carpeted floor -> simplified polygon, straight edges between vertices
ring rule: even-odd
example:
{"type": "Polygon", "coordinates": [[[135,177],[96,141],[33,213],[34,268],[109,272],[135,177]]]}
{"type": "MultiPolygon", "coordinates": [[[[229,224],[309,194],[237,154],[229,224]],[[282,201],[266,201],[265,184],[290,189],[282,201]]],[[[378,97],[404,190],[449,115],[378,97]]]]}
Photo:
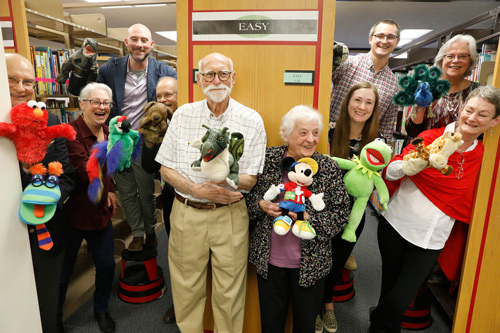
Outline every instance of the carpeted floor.
{"type": "MultiPolygon", "coordinates": [[[[368,314],[369,308],[376,304],[380,288],[381,268],[381,262],[376,238],[377,220],[374,216],[375,212],[368,207],[365,228],[354,250],[355,255],[358,265],[358,270],[354,272],[354,278],[355,296],[350,301],[335,304],[335,312],[338,320],[339,328],[338,332],[352,333],[367,332],[369,324],[369,318],[368,314]]],[[[162,320],[163,315],[172,303],[171,292],[169,288],[164,296],[154,302],[143,304],[129,304],[122,301],[117,297],[119,278],[118,272],[115,276],[114,285],[110,301],[109,310],[117,325],[117,332],[129,333],[142,332],[180,332],[175,324],[165,324],[162,320]]],[[[92,297],[68,318],[64,324],[67,333],[87,333],[100,332],[96,322],[93,317],[92,297]]],[[[451,327],[437,306],[433,303],[432,310],[433,324],[427,329],[423,331],[410,331],[416,333],[420,332],[433,333],[451,333],[451,327]]],[[[165,230],[160,230],[159,239],[158,265],[163,268],[168,286],[170,287],[167,258],[167,244],[168,240],[165,230]]]]}

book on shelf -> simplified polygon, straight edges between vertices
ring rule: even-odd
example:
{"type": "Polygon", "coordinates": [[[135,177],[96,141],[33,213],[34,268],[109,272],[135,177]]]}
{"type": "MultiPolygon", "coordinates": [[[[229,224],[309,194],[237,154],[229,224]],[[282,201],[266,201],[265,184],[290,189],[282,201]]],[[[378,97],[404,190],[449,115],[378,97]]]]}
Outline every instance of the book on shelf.
{"type": "Polygon", "coordinates": [[[31,59],[35,69],[36,81],[36,93],[40,95],[68,95],[67,84],[62,85],[58,84],[55,80],[60,71],[62,64],[69,56],[75,52],[75,50],[53,50],[49,47],[33,46],[30,49],[31,59]]]}

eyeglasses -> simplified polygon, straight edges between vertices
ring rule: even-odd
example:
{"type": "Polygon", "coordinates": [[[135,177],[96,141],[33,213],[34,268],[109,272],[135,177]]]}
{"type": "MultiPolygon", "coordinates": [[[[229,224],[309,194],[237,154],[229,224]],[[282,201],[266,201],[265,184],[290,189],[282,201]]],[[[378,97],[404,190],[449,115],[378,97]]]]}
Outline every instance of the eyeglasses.
{"type": "Polygon", "coordinates": [[[32,176],[31,185],[35,187],[39,187],[43,185],[44,185],[49,188],[53,188],[57,186],[58,184],[58,177],[54,175],[50,175],[45,181],[42,175],[37,174],[32,176]]]}
{"type": "Polygon", "coordinates": [[[167,99],[172,97],[173,96],[177,94],[177,92],[175,92],[173,93],[157,94],[156,96],[157,100],[159,100],[163,98],[167,99]]]}
{"type": "Polygon", "coordinates": [[[456,58],[460,61],[466,61],[470,56],[470,54],[461,54],[457,55],[451,54],[446,54],[445,53],[444,58],[450,61],[452,61],[456,58]]]}
{"type": "Polygon", "coordinates": [[[200,73],[207,82],[211,82],[215,79],[215,75],[217,75],[220,81],[223,82],[227,81],[230,77],[232,73],[232,71],[225,71],[213,72],[209,71],[211,72],[201,73],[200,73]]]}
{"type": "Polygon", "coordinates": [[[9,76],[8,78],[10,87],[11,86],[15,86],[20,84],[18,83],[22,83],[22,86],[25,88],[33,88],[35,84],[35,80],[25,80],[12,77],[9,76]]]}
{"type": "Polygon", "coordinates": [[[91,105],[95,107],[100,107],[98,106],[102,105],[107,108],[110,107],[112,107],[113,103],[108,101],[100,102],[102,101],[96,100],[90,100],[86,99],[81,101],[86,101],[90,102],[91,105]]]}
{"type": "Polygon", "coordinates": [[[380,40],[388,39],[386,40],[392,42],[398,39],[400,37],[393,35],[375,34],[371,35],[380,40]]]}

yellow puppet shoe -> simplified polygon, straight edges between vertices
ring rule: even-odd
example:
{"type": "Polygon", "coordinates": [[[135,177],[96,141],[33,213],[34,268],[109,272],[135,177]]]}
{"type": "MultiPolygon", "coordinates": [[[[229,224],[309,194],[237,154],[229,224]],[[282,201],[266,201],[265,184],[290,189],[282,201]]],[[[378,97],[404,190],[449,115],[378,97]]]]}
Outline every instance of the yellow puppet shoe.
{"type": "Polygon", "coordinates": [[[274,221],[273,228],[275,233],[279,235],[285,235],[290,229],[292,222],[291,218],[288,216],[278,216],[274,221]]]}
{"type": "Polygon", "coordinates": [[[316,235],[314,228],[312,227],[308,221],[297,220],[294,225],[291,231],[295,234],[294,235],[302,239],[311,239],[315,237],[316,235]]]}

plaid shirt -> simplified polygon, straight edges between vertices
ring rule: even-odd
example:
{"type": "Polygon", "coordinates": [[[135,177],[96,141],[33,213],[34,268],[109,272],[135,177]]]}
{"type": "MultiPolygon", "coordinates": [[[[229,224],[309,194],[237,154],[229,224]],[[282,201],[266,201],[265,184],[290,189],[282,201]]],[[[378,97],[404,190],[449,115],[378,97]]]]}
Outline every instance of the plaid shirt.
{"type": "Polygon", "coordinates": [[[392,136],[394,129],[397,116],[398,107],[392,101],[393,96],[399,91],[398,81],[396,76],[387,65],[381,70],[376,73],[374,72],[373,63],[370,56],[370,52],[363,55],[351,56],[336,70],[332,74],[332,89],[330,109],[330,122],[335,122],[339,116],[342,103],[350,88],[354,85],[360,82],[367,81],[372,83],[377,87],[380,99],[379,102],[379,131],[388,141],[392,141],[392,136]]]}
{"type": "MultiPolygon", "coordinates": [[[[163,141],[156,157],[156,161],[179,172],[182,176],[199,185],[210,180],[201,172],[191,170],[191,163],[200,158],[200,150],[187,145],[188,143],[203,137],[207,130],[201,126],[206,125],[211,128],[219,128],[228,127],[230,132],[241,132],[244,137],[244,151],[239,161],[239,174],[256,175],[263,172],[264,160],[267,139],[263,121],[260,115],[255,111],[231,99],[227,109],[220,117],[216,118],[209,108],[206,99],[202,101],[186,104],[177,109],[173,116],[163,141]]],[[[193,197],[175,190],[181,195],[189,199],[193,197]]],[[[204,200],[195,199],[199,202],[204,200]]]]}

